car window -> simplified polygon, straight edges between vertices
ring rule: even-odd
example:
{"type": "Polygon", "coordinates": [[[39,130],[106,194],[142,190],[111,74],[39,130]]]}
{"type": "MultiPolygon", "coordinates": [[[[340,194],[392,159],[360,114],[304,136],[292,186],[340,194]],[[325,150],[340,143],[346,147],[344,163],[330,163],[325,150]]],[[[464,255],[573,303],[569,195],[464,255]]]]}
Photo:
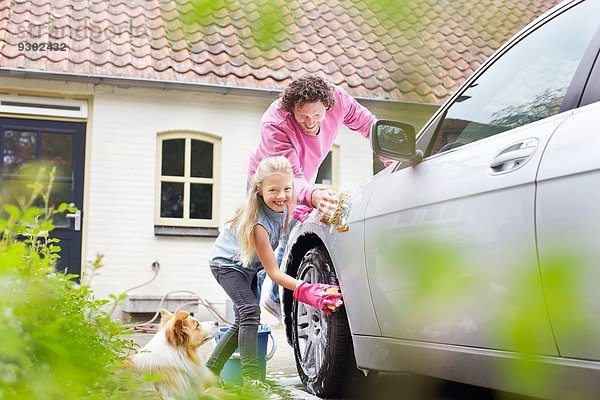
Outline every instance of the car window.
{"type": "Polygon", "coordinates": [[[568,87],[591,39],[598,28],[598,24],[590,24],[590,15],[600,15],[600,1],[587,1],[566,11],[537,29],[507,51],[475,80],[464,91],[447,110],[428,153],[434,154],[452,149],[550,116],[558,113],[568,87]]]}

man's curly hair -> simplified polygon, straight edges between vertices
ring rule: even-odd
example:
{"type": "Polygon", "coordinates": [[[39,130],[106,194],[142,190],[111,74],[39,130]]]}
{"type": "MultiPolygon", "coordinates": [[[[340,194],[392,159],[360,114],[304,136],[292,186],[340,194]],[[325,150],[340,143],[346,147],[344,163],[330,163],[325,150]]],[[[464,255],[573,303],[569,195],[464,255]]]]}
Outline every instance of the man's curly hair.
{"type": "Polygon", "coordinates": [[[333,91],[333,87],[326,82],[323,78],[314,74],[306,73],[289,84],[281,96],[281,104],[284,111],[292,113],[296,105],[302,106],[307,103],[311,103],[321,101],[328,111],[334,106],[335,102],[333,91]]]}

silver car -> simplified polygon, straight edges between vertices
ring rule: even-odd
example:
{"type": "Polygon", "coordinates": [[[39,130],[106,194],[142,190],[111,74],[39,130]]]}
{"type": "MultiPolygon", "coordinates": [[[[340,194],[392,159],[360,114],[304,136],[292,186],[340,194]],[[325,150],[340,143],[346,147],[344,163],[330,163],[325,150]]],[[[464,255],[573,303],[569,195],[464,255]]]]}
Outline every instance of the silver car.
{"type": "Polygon", "coordinates": [[[287,338],[295,351],[298,373],[309,391],[321,397],[333,397],[363,386],[380,371],[412,373],[545,398],[569,399],[598,398],[600,387],[600,0],[565,1],[534,21],[505,44],[466,81],[417,134],[411,126],[399,122],[379,120],[373,127],[371,138],[374,152],[398,161],[348,193],[352,198],[345,222],[347,231],[321,221],[314,213],[292,232],[282,267],[289,274],[308,281],[340,284],[346,306],[329,317],[292,299],[291,292],[282,290],[287,338]]]}

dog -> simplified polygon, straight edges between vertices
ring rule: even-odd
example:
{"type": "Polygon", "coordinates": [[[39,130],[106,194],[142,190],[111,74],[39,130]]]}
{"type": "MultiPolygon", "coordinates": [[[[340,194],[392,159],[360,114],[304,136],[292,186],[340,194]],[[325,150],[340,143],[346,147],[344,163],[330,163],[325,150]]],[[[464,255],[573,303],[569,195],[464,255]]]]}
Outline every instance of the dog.
{"type": "Polygon", "coordinates": [[[198,350],[200,346],[215,336],[218,328],[218,322],[210,321],[201,323],[188,312],[180,311],[174,314],[164,309],[160,309],[161,319],[158,331],[147,344],[138,350],[132,359],[133,368],[144,373],[155,373],[160,379],[155,385],[162,399],[183,399],[203,397],[211,398],[218,397],[220,386],[216,376],[208,369],[202,361],[198,350]],[[218,395],[212,395],[211,391],[218,395]]]}

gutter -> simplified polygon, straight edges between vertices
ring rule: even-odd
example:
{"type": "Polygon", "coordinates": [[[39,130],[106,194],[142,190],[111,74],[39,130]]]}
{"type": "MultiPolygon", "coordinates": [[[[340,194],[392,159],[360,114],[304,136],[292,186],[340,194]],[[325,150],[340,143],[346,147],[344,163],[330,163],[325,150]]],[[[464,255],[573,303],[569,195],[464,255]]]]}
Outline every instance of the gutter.
{"type": "MultiPolygon", "coordinates": [[[[56,72],[51,72],[27,69],[4,68],[0,68],[0,76],[30,79],[36,79],[55,80],[84,83],[90,83],[96,85],[109,85],[123,87],[153,88],[156,89],[186,91],[226,95],[230,95],[258,97],[273,99],[278,98],[282,90],[276,90],[256,88],[248,88],[236,86],[226,86],[210,84],[190,82],[184,82],[126,77],[118,77],[103,75],[87,75],[56,72]]],[[[439,106],[435,104],[424,103],[360,97],[355,97],[361,104],[365,105],[369,103],[378,104],[386,104],[391,105],[400,103],[409,104],[439,106]]]]}
{"type": "Polygon", "coordinates": [[[96,85],[109,85],[123,87],[130,87],[151,88],[169,90],[189,91],[227,95],[234,95],[271,98],[277,98],[281,90],[275,90],[216,85],[211,84],[183,82],[137,78],[107,76],[105,75],[90,75],[74,74],[58,72],[49,72],[36,70],[24,69],[0,68],[0,76],[31,79],[59,80],[64,81],[84,83],[90,83],[96,85]]]}

